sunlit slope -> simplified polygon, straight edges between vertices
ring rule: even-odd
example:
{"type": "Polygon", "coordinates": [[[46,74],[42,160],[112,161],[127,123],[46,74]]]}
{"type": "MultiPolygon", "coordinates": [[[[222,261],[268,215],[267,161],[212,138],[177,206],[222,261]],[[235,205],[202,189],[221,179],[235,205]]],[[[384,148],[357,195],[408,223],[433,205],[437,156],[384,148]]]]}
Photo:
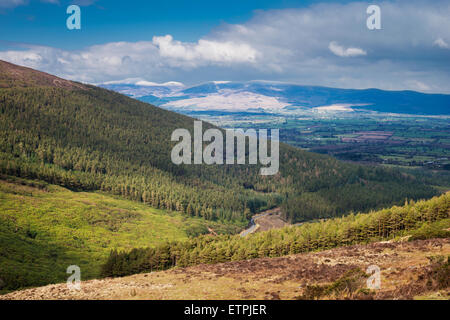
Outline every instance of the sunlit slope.
{"type": "Polygon", "coordinates": [[[2,290],[9,290],[27,286],[34,286],[67,280],[66,268],[71,265],[79,265],[84,279],[99,276],[100,268],[113,248],[124,250],[136,247],[150,247],[174,240],[183,241],[189,237],[208,232],[208,226],[218,233],[238,231],[235,227],[209,222],[196,218],[189,218],[176,213],[155,209],[141,203],[99,193],[87,192],[74,192],[60,187],[32,181],[3,177],[8,180],[0,180],[0,286],[2,290]]]}

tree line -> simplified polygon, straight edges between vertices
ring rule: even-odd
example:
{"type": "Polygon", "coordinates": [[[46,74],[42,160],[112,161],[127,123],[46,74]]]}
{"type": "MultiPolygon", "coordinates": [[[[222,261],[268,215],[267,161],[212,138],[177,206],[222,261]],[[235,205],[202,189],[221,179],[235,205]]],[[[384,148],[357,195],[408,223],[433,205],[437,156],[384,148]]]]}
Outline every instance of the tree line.
{"type": "Polygon", "coordinates": [[[112,250],[108,259],[102,268],[102,276],[107,277],[122,276],[145,272],[149,272],[171,268],[176,266],[183,267],[201,264],[210,264],[230,261],[268,257],[277,257],[286,255],[319,250],[325,250],[337,247],[395,238],[409,234],[416,238],[422,239],[432,237],[450,237],[450,192],[439,197],[435,197],[427,201],[407,201],[403,207],[395,206],[391,208],[364,214],[360,213],[313,223],[306,223],[300,226],[288,227],[252,234],[245,238],[228,235],[215,236],[205,235],[181,242],[177,241],[168,243],[152,248],[136,248],[126,252],[120,252],[112,250]]]}

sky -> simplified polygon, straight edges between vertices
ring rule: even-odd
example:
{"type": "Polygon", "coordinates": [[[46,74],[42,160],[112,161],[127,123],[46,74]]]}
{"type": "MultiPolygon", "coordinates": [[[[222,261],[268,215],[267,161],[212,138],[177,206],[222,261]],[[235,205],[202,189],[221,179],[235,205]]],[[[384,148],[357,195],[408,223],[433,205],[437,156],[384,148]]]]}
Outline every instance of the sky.
{"type": "Polygon", "coordinates": [[[175,81],[190,85],[213,80],[230,81],[265,80],[345,88],[377,88],[389,90],[413,90],[425,92],[450,93],[450,0],[413,0],[371,1],[233,0],[112,1],[108,0],[0,0],[0,59],[41,70],[68,79],[91,83],[99,83],[129,79],[161,83],[175,81]],[[69,15],[65,11],[71,3],[81,7],[81,30],[69,30],[65,24],[69,15]],[[381,30],[369,30],[365,22],[370,15],[366,11],[370,4],[377,4],[381,10],[381,30]]]}

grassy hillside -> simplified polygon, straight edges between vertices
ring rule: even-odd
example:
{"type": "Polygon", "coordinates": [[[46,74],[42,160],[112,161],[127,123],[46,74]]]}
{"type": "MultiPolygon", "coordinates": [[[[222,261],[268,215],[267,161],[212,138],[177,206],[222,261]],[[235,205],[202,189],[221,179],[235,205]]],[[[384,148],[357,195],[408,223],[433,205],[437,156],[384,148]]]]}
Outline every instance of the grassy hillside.
{"type": "Polygon", "coordinates": [[[366,245],[355,245],[318,252],[293,255],[277,258],[262,258],[207,265],[201,265],[164,271],[133,275],[127,277],[96,280],[81,282],[81,291],[69,290],[65,284],[53,285],[15,292],[0,296],[0,300],[85,299],[98,300],[136,299],[149,300],[216,300],[244,300],[341,299],[391,299],[395,300],[404,299],[450,300],[450,239],[431,239],[406,242],[374,243],[366,245]],[[367,289],[368,274],[365,273],[369,265],[379,266],[381,273],[381,289],[367,289]]]}
{"type": "Polygon", "coordinates": [[[151,208],[144,204],[100,193],[86,192],[73,192],[64,188],[40,182],[8,177],[1,177],[0,186],[0,290],[10,290],[28,286],[35,286],[65,281],[68,276],[65,271],[69,265],[79,265],[84,279],[98,277],[100,273],[100,266],[105,263],[111,249],[127,250],[139,246],[155,246],[170,241],[185,241],[190,236],[195,236],[201,233],[208,233],[208,226],[218,233],[236,232],[238,228],[194,218],[187,217],[180,214],[151,208]]]}
{"type": "MultiPolygon", "coordinates": [[[[402,173],[394,169],[386,169],[342,163],[333,158],[310,153],[285,145],[280,145],[280,171],[277,175],[268,177],[259,175],[259,165],[189,165],[175,166],[170,159],[170,152],[175,143],[170,141],[171,133],[177,128],[185,128],[192,131],[194,119],[161,109],[104,89],[68,81],[46,74],[0,61],[0,172],[9,175],[41,180],[77,191],[102,191],[145,203],[157,208],[180,211],[188,215],[221,222],[232,221],[237,224],[243,224],[253,213],[282,204],[285,218],[292,222],[336,216],[354,211],[366,211],[373,208],[380,208],[402,203],[406,199],[426,198],[438,194],[436,190],[410,174],[402,173]]],[[[204,129],[212,126],[204,123],[204,129]]]]}

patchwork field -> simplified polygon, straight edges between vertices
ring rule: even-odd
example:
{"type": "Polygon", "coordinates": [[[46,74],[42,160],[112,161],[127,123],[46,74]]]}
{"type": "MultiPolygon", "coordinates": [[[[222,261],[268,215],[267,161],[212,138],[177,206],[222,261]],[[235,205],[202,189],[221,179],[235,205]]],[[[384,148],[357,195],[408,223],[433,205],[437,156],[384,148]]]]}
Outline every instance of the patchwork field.
{"type": "Polygon", "coordinates": [[[306,111],[302,114],[295,113],[247,115],[243,113],[239,114],[203,114],[195,115],[206,121],[228,128],[279,128],[281,141],[306,150],[331,155],[339,159],[367,163],[373,163],[406,167],[421,167],[429,169],[448,170],[450,166],[449,140],[450,134],[449,120],[447,116],[422,116],[401,114],[379,113],[367,111],[354,112],[349,114],[344,112],[318,113],[311,113],[306,111]]]}

